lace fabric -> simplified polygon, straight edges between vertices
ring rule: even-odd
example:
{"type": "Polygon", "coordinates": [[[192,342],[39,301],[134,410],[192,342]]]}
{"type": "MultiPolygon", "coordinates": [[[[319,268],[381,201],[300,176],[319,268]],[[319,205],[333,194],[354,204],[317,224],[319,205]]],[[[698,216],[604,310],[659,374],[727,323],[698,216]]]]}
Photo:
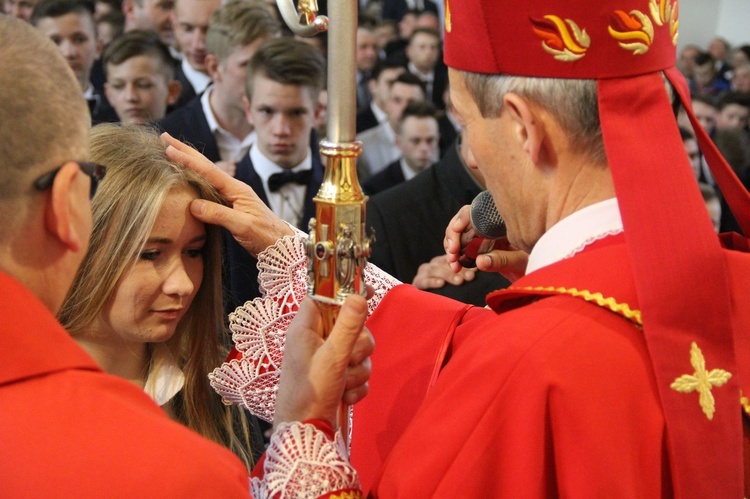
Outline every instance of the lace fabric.
{"type": "MultiPolygon", "coordinates": [[[[262,297],[246,303],[229,316],[230,326],[236,348],[243,357],[226,362],[209,375],[211,385],[221,396],[224,403],[243,406],[262,419],[272,423],[283,353],[286,332],[307,292],[307,259],[304,246],[306,236],[300,231],[294,236],[287,236],[258,255],[259,280],[262,297]]],[[[372,313],[388,291],[400,282],[376,267],[368,263],[365,269],[365,283],[374,288],[374,295],[368,302],[368,313],[372,313]]]]}
{"type": "Polygon", "coordinates": [[[256,477],[251,478],[251,495],[256,498],[278,497],[283,498],[316,498],[332,491],[359,489],[359,483],[356,472],[349,463],[346,445],[340,432],[336,432],[332,442],[323,431],[308,423],[281,423],[271,438],[263,466],[263,480],[256,477]]]}

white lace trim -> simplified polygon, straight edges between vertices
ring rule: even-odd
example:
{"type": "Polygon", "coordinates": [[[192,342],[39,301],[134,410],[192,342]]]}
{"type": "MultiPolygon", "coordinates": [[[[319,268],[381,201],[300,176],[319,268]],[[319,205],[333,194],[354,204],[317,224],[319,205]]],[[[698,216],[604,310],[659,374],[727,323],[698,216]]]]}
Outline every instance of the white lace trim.
{"type": "MultiPolygon", "coordinates": [[[[272,423],[286,332],[307,291],[307,259],[304,246],[305,234],[298,231],[296,235],[284,237],[258,255],[259,280],[262,297],[254,299],[237,308],[229,317],[233,340],[238,351],[242,353],[242,359],[226,362],[209,375],[211,385],[221,396],[225,403],[243,406],[262,419],[272,423]]],[[[386,293],[400,282],[370,263],[365,268],[365,283],[373,287],[376,293],[368,302],[368,313],[372,314],[386,293]]]]}
{"type": "Polygon", "coordinates": [[[350,465],[346,446],[340,432],[336,432],[334,441],[330,441],[327,436],[313,425],[296,422],[280,424],[271,439],[265,458],[263,479],[251,478],[251,497],[258,498],[278,497],[283,498],[316,498],[331,491],[360,488],[356,471],[350,465]]]}
{"type": "Polygon", "coordinates": [[[593,243],[611,236],[617,235],[623,232],[623,229],[613,229],[602,233],[594,235],[588,238],[582,242],[576,247],[569,252],[569,253],[565,255],[564,259],[570,258],[581,252],[588,246],[593,243]]]}
{"type": "Polygon", "coordinates": [[[624,230],[616,197],[588,206],[560,220],[541,236],[530,253],[526,270],[526,274],[570,257],[583,250],[586,246],[606,237],[620,233],[624,230]]]}

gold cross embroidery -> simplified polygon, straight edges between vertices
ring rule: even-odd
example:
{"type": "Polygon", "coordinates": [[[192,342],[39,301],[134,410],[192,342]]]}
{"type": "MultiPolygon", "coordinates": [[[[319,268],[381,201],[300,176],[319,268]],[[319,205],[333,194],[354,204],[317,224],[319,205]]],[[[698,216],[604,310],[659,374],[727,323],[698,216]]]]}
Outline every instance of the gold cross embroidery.
{"type": "Polygon", "coordinates": [[[725,384],[732,377],[731,373],[722,369],[715,369],[707,371],[705,365],[705,359],[700,349],[695,342],[692,342],[690,352],[691,364],[695,370],[692,375],[685,374],[675,379],[670,387],[680,393],[690,393],[697,390],[700,394],[699,399],[699,404],[709,420],[712,420],[715,410],[715,400],[711,390],[714,386],[719,387],[725,384]]]}

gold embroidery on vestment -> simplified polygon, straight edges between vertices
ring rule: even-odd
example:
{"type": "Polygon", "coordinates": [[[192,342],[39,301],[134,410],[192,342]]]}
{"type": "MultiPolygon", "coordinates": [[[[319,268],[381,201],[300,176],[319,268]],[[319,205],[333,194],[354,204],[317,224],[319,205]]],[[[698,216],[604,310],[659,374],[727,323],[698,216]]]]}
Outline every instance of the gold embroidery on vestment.
{"type": "Polygon", "coordinates": [[[742,406],[742,407],[746,414],[750,415],[750,399],[749,399],[743,395],[741,390],[740,395],[741,395],[740,402],[742,406]]]}
{"type": "Polygon", "coordinates": [[[577,288],[551,287],[536,286],[538,287],[531,287],[519,288],[523,290],[552,292],[560,294],[564,294],[580,298],[608,309],[630,320],[640,326],[642,326],[641,315],[641,311],[631,309],[629,305],[624,303],[618,303],[614,298],[610,297],[606,298],[599,292],[592,293],[587,290],[578,290],[577,288]]]}
{"type": "Polygon", "coordinates": [[[699,404],[709,420],[711,420],[715,412],[715,401],[712,391],[712,387],[719,387],[725,384],[732,377],[731,373],[722,369],[714,369],[707,371],[705,365],[705,359],[701,350],[695,342],[691,342],[690,362],[695,370],[692,375],[683,375],[677,378],[669,387],[681,393],[690,393],[694,391],[699,391],[699,404]]]}
{"type": "Polygon", "coordinates": [[[345,491],[338,494],[331,494],[328,499],[363,499],[363,495],[361,491],[345,491]]]}

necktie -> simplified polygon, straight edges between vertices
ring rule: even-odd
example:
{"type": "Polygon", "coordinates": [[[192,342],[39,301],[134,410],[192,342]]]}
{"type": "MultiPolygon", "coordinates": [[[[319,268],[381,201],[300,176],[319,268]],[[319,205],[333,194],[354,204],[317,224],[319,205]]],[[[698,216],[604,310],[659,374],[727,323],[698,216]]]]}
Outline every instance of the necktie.
{"type": "Polygon", "coordinates": [[[268,187],[270,192],[276,192],[284,185],[291,182],[301,185],[306,185],[309,181],[312,170],[309,169],[296,172],[286,171],[273,174],[268,178],[268,187]]]}

